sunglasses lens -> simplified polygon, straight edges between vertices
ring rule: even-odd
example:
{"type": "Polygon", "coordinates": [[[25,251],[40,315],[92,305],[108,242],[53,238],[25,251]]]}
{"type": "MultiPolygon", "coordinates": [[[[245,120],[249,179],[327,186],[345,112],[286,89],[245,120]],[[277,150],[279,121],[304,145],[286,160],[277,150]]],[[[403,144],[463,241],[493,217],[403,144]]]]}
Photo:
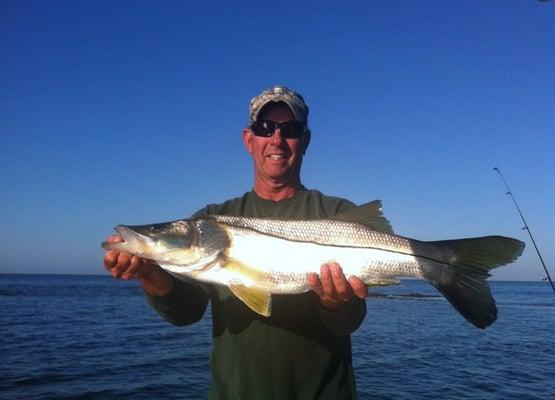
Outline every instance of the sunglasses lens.
{"type": "Polygon", "coordinates": [[[261,130],[264,134],[265,137],[271,137],[274,133],[277,128],[278,128],[278,124],[272,121],[266,121],[266,120],[261,122],[261,130]]]}
{"type": "Polygon", "coordinates": [[[257,136],[265,137],[269,137],[273,136],[274,132],[279,128],[282,136],[285,138],[297,138],[301,136],[304,131],[303,124],[296,121],[290,121],[281,123],[277,123],[272,121],[266,120],[262,120],[264,121],[256,122],[252,127],[253,133],[257,136]]]}
{"type": "Polygon", "coordinates": [[[283,137],[288,138],[296,138],[300,137],[303,132],[303,128],[302,124],[296,121],[290,121],[288,122],[282,123],[280,127],[283,137]]]}

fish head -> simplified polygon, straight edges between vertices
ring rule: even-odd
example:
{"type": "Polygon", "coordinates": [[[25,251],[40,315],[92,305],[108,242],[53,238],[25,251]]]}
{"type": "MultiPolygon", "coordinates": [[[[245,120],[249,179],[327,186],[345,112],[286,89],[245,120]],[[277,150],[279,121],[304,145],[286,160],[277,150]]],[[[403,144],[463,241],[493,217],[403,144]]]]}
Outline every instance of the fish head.
{"type": "Polygon", "coordinates": [[[198,263],[204,256],[202,249],[198,245],[198,232],[193,221],[189,220],[179,220],[170,222],[136,226],[118,225],[115,229],[123,239],[125,250],[131,253],[141,257],[153,260],[159,263],[178,265],[192,265],[198,263]]]}

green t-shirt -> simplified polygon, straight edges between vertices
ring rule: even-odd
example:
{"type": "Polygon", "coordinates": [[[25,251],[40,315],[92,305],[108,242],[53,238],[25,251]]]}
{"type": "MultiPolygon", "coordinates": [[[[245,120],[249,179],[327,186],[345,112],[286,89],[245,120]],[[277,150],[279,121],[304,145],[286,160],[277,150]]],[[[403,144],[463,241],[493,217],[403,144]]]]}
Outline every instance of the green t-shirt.
{"type": "MultiPolygon", "coordinates": [[[[173,291],[163,297],[146,296],[153,307],[169,322],[179,325],[185,325],[198,321],[203,315],[209,300],[211,304],[213,325],[213,349],[211,359],[212,384],[209,399],[355,399],[356,393],[352,364],[350,335],[361,323],[366,313],[365,301],[355,299],[334,313],[321,308],[317,297],[313,292],[296,295],[272,295],[272,315],[268,318],[258,315],[247,307],[224,286],[186,283],[176,279],[173,291]]],[[[301,190],[294,197],[277,202],[262,199],[253,191],[242,196],[217,205],[210,205],[196,213],[195,217],[213,214],[252,217],[271,217],[283,219],[315,219],[330,218],[353,207],[352,203],[347,200],[325,196],[316,190],[301,190]]]]}

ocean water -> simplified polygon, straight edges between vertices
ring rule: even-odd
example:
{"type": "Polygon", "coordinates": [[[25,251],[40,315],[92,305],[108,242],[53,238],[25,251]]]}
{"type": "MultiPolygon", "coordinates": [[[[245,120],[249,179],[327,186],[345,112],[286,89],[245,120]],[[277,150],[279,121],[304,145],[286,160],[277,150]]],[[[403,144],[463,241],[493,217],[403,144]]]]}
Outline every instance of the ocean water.
{"type": "MultiPolygon", "coordinates": [[[[197,324],[186,327],[175,327],[161,320],[145,301],[135,282],[116,281],[107,276],[0,275],[0,399],[206,399],[210,379],[208,365],[211,342],[211,324],[209,314],[197,324]]],[[[430,285],[419,281],[404,281],[402,285],[373,291],[374,295],[367,300],[368,314],[363,324],[353,336],[354,363],[360,399],[555,399],[555,295],[548,284],[537,282],[490,282],[499,310],[498,321],[486,330],[478,330],[462,319],[430,285]]]]}

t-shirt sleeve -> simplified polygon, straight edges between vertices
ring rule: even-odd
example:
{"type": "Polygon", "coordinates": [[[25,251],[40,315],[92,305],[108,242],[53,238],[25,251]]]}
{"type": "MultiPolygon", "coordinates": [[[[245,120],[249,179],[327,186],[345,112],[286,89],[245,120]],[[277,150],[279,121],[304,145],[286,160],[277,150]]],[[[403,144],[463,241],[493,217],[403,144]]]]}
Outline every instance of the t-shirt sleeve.
{"type": "Polygon", "coordinates": [[[318,308],[322,322],[335,336],[344,336],[352,334],[361,324],[366,315],[366,303],[364,299],[355,298],[336,311],[331,311],[324,308],[319,305],[318,308]]]}
{"type": "Polygon", "coordinates": [[[209,289],[204,285],[191,282],[185,282],[173,277],[174,283],[172,290],[167,294],[163,296],[155,296],[144,292],[146,298],[149,303],[158,313],[163,319],[175,325],[187,325],[196,322],[202,318],[206,309],[210,297],[208,291],[209,289]]]}

